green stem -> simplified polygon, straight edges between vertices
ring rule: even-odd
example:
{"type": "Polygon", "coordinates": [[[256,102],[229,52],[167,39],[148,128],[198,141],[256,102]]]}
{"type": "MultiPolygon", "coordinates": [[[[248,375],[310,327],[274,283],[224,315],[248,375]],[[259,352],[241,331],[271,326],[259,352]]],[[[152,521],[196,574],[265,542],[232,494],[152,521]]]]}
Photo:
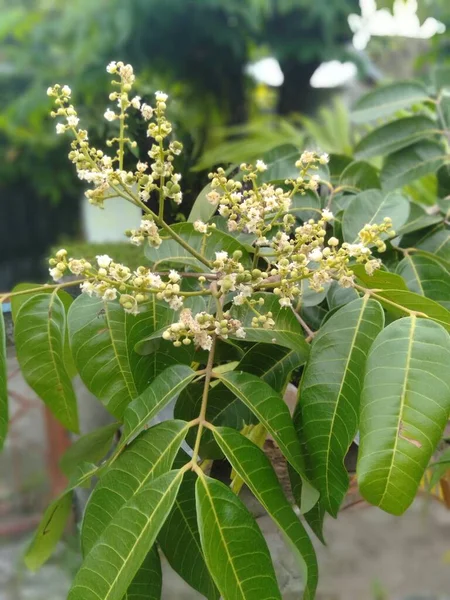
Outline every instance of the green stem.
{"type": "Polygon", "coordinates": [[[15,292],[11,292],[0,294],[0,300],[2,301],[8,298],[38,292],[42,290],[57,289],[61,289],[73,286],[82,283],[89,279],[81,279],[59,284],[45,284],[32,288],[15,292]]]}

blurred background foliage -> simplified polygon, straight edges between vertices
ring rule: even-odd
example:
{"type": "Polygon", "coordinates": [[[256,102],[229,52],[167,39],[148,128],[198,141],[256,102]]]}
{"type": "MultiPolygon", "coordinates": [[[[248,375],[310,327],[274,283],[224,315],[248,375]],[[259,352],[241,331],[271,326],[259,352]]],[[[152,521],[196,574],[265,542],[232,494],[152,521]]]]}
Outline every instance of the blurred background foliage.
{"type": "MultiPolygon", "coordinates": [[[[0,152],[0,197],[3,209],[11,211],[0,235],[0,254],[26,258],[31,253],[24,240],[32,238],[33,255],[40,258],[61,236],[80,238],[80,201],[82,189],[67,158],[68,140],[55,135],[46,88],[55,82],[68,83],[74,91],[74,101],[93,142],[101,146],[109,124],[102,117],[107,101],[108,79],[104,66],[113,59],[132,63],[138,76],[137,92],[150,104],[155,90],[162,89],[171,95],[170,113],[177,137],[186,146],[177,166],[183,175],[185,199],[180,209],[173,210],[172,219],[184,218],[205,183],[207,171],[216,164],[239,162],[261,156],[280,145],[289,144],[299,148],[307,145],[350,158],[361,131],[350,123],[347,106],[364,89],[378,80],[407,76],[428,77],[432,63],[448,61],[449,33],[416,42],[399,38],[374,38],[365,51],[354,50],[348,14],[361,12],[358,0],[135,0],[0,0],[0,152]],[[351,61],[358,66],[358,82],[344,89],[337,87],[311,87],[311,78],[323,61],[351,61]],[[284,78],[280,87],[272,87],[248,75],[248,65],[265,57],[276,58],[284,78]],[[6,235],[23,229],[23,237],[6,235]],[[36,219],[36,207],[43,219],[36,219]]],[[[418,9],[421,20],[431,15],[450,27],[450,3],[446,0],[420,0],[418,9]]],[[[144,157],[150,143],[143,123],[137,119],[129,125],[144,157]]],[[[28,276],[21,270],[20,265],[4,279],[0,264],[0,284],[28,276]]],[[[393,0],[378,0],[378,7],[392,10],[393,0]]]]}

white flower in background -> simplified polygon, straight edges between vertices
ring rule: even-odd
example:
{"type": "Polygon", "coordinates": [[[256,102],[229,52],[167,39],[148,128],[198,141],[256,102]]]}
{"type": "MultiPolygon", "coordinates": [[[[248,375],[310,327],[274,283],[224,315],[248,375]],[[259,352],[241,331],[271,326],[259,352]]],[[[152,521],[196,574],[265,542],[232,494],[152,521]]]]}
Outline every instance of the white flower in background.
{"type": "Polygon", "coordinates": [[[136,96],[130,100],[131,104],[135,109],[140,109],[141,105],[141,98],[140,96],[136,96]]]}
{"type": "Polygon", "coordinates": [[[105,113],[104,112],[104,117],[106,120],[111,122],[115,120],[117,116],[111,109],[107,109],[105,113]]]}
{"type": "Polygon", "coordinates": [[[143,117],[145,120],[149,120],[152,118],[153,114],[153,109],[152,107],[145,103],[144,102],[141,106],[141,113],[143,117]]]}

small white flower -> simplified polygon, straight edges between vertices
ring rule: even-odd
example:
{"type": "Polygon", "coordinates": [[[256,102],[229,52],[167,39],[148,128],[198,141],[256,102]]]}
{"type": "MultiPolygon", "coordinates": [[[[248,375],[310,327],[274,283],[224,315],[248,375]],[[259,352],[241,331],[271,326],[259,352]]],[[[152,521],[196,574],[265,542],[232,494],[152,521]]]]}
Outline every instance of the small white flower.
{"type": "Polygon", "coordinates": [[[48,96],[53,96],[54,94],[54,88],[52,87],[48,87],[46,92],[48,96]]]}
{"type": "Polygon", "coordinates": [[[194,222],[193,226],[196,231],[202,233],[207,233],[207,224],[200,220],[198,220],[194,222]]]}
{"type": "Polygon", "coordinates": [[[267,166],[262,160],[257,160],[256,163],[256,170],[260,172],[262,172],[266,171],[268,167],[267,166]]]}
{"type": "Polygon", "coordinates": [[[219,203],[221,196],[217,191],[213,190],[207,194],[207,199],[209,203],[215,206],[216,205],[219,203]]]}
{"type": "Polygon", "coordinates": [[[96,257],[98,265],[101,268],[108,269],[112,260],[109,256],[105,254],[106,255],[97,255],[96,257]]]}
{"type": "Polygon", "coordinates": [[[59,134],[64,134],[66,130],[66,126],[65,125],[61,123],[57,123],[56,126],[56,133],[59,134]]]}
{"type": "Polygon", "coordinates": [[[142,115],[145,120],[149,120],[152,118],[153,112],[153,108],[147,104],[145,104],[145,103],[141,105],[141,113],[142,115]]]}
{"type": "Polygon", "coordinates": [[[169,301],[169,305],[172,310],[176,311],[182,308],[183,304],[183,298],[179,296],[172,296],[169,301]]]}
{"type": "Polygon", "coordinates": [[[287,297],[281,297],[279,301],[281,307],[289,307],[292,305],[291,300],[287,297]]]}
{"type": "Polygon", "coordinates": [[[78,117],[74,115],[71,115],[67,117],[68,126],[75,127],[77,126],[79,122],[79,118],[78,117]]]}
{"type": "Polygon", "coordinates": [[[107,109],[105,113],[104,114],[104,118],[108,121],[114,121],[116,118],[116,114],[111,109],[107,109]]]}
{"type": "Polygon", "coordinates": [[[156,101],[160,102],[164,102],[168,99],[168,95],[165,93],[161,91],[157,91],[155,94],[156,101]]]}
{"type": "Polygon", "coordinates": [[[180,281],[181,277],[177,271],[172,269],[169,272],[169,273],[168,277],[171,283],[177,283],[180,281]]]}
{"type": "Polygon", "coordinates": [[[95,291],[94,285],[91,282],[85,281],[84,282],[80,284],[80,288],[83,294],[84,293],[85,293],[92,297],[92,296],[95,291]]]}
{"type": "Polygon", "coordinates": [[[107,64],[106,71],[111,74],[116,73],[117,69],[117,63],[116,61],[111,61],[108,65],[107,64]]]}
{"type": "Polygon", "coordinates": [[[71,89],[68,85],[64,85],[62,88],[62,93],[66,96],[70,97],[71,93],[71,89]]]}
{"type": "Polygon", "coordinates": [[[311,261],[316,262],[321,260],[322,258],[322,252],[319,247],[314,249],[308,255],[308,259],[311,261]]]}
{"type": "Polygon", "coordinates": [[[338,246],[339,244],[339,240],[335,237],[330,237],[328,241],[328,245],[332,247],[338,246]]]}
{"type": "Polygon", "coordinates": [[[116,288],[110,288],[106,289],[102,297],[103,300],[106,301],[112,301],[116,299],[117,297],[117,292],[116,288]]]}
{"type": "Polygon", "coordinates": [[[225,251],[221,251],[219,252],[215,252],[217,262],[218,261],[225,261],[228,257],[228,253],[225,251]]]}
{"type": "Polygon", "coordinates": [[[131,99],[131,105],[136,109],[140,109],[141,105],[141,97],[139,96],[135,96],[135,97],[131,99]]]}
{"type": "Polygon", "coordinates": [[[334,219],[334,215],[333,214],[329,209],[325,208],[326,209],[323,209],[321,214],[323,219],[328,222],[334,219]]]}
{"type": "Polygon", "coordinates": [[[328,153],[324,153],[320,155],[319,159],[319,163],[323,165],[327,164],[329,161],[329,157],[328,153]]]}
{"type": "Polygon", "coordinates": [[[63,272],[58,269],[59,268],[54,267],[54,268],[49,269],[49,272],[54,281],[59,281],[63,276],[63,272]]]}
{"type": "Polygon", "coordinates": [[[141,173],[145,172],[148,168],[148,163],[139,161],[138,162],[136,166],[137,171],[141,172],[141,173]]]}
{"type": "Polygon", "coordinates": [[[245,329],[241,327],[237,329],[235,333],[236,337],[241,338],[239,339],[244,339],[246,336],[246,331],[244,330],[245,329]]]}

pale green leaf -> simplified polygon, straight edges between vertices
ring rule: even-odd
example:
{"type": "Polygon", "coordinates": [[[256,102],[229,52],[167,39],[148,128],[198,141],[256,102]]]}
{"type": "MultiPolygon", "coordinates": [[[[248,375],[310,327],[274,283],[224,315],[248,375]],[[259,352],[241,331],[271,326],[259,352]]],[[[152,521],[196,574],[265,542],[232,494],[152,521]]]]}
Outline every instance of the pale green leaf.
{"type": "Polygon", "coordinates": [[[228,389],[234,393],[254,414],[274,439],[287,460],[302,477],[304,481],[304,487],[305,501],[301,508],[303,512],[307,512],[317,501],[318,495],[309,482],[306,475],[304,459],[302,449],[298,438],[287,406],[280,394],[263,381],[253,375],[241,372],[233,372],[220,375],[220,379],[228,389]]]}
{"type": "MultiPolygon", "coordinates": [[[[209,260],[214,260],[216,251],[226,251],[231,256],[235,250],[239,250],[243,253],[240,261],[247,267],[251,267],[251,260],[245,246],[243,245],[232,236],[217,229],[210,232],[208,235],[197,232],[194,228],[192,223],[178,223],[170,227],[179,235],[193,248],[203,256],[209,260]]],[[[153,270],[158,270],[162,265],[175,266],[189,266],[201,272],[205,271],[205,265],[197,259],[187,250],[183,247],[175,240],[171,238],[164,238],[161,244],[157,249],[147,245],[145,252],[147,258],[153,266],[153,270]]]]}
{"type": "Polygon", "coordinates": [[[218,600],[219,596],[218,592],[207,568],[203,555],[198,527],[195,500],[195,485],[197,477],[193,472],[186,472],[172,510],[161,530],[158,539],[159,544],[171,566],[188,584],[210,600],[218,600]]]}
{"type": "Polygon", "coordinates": [[[197,481],[196,488],[196,500],[199,530],[202,547],[208,568],[222,596],[228,600],[282,600],[266,542],[253,517],[235,494],[223,483],[202,475],[197,481]]]}
{"type": "Polygon", "coordinates": [[[408,287],[411,291],[424,296],[442,304],[446,309],[450,308],[450,273],[437,261],[430,256],[424,256],[416,253],[412,255],[409,254],[398,264],[396,272],[404,279],[408,287]]]}
{"type": "Polygon", "coordinates": [[[386,157],[381,173],[381,181],[383,189],[388,190],[394,190],[402,187],[423,176],[436,171],[445,163],[445,150],[440,144],[430,141],[421,141],[409,147],[398,151],[386,157]]]}
{"type": "Polygon", "coordinates": [[[162,475],[145,486],[118,511],[86,557],[74,580],[68,596],[68,600],[122,600],[157,536],[175,501],[183,476],[183,471],[171,471],[162,475]]]}
{"type": "Polygon", "coordinates": [[[233,306],[231,310],[231,315],[242,322],[242,326],[246,332],[246,341],[255,342],[273,343],[290,348],[307,356],[309,352],[309,347],[305,340],[304,333],[302,327],[296,318],[291,309],[281,307],[278,299],[275,295],[266,293],[259,293],[252,296],[252,299],[258,300],[260,298],[264,299],[264,306],[256,306],[258,313],[264,315],[272,311],[272,317],[275,322],[274,328],[266,329],[263,326],[257,327],[252,326],[252,319],[257,316],[253,310],[246,304],[241,306],[233,306]]]}
{"type": "Polygon", "coordinates": [[[195,222],[196,220],[200,220],[204,222],[208,222],[216,211],[218,204],[213,204],[208,201],[207,195],[212,191],[218,192],[221,196],[222,192],[220,188],[216,188],[213,190],[209,182],[202,190],[195,200],[187,220],[189,222],[195,222]]]}
{"type": "Polygon", "coordinates": [[[187,433],[186,423],[182,421],[166,421],[154,426],[140,435],[112,464],[104,473],[91,495],[85,511],[82,530],[82,545],[84,554],[87,555],[110,522],[117,513],[130,499],[141,491],[145,485],[171,469],[174,460],[187,433]]]}
{"type": "Polygon", "coordinates": [[[87,462],[95,464],[101,460],[107,453],[111,447],[112,441],[115,434],[120,427],[120,423],[113,423],[97,429],[89,433],[82,436],[71,445],[61,458],[60,463],[60,468],[67,476],[71,475],[81,462],[87,462]]]}
{"type": "Polygon", "coordinates": [[[221,427],[214,430],[214,436],[235,471],[247,485],[289,541],[292,548],[301,565],[305,587],[304,599],[310,599],[314,598],[318,575],[317,562],[313,546],[303,526],[285,497],[277,477],[270,462],[264,453],[258,446],[235,430],[221,427]]]}
{"type": "Polygon", "coordinates": [[[71,380],[64,363],[64,354],[66,323],[66,315],[63,303],[56,293],[49,294],[45,293],[31,296],[21,307],[16,318],[14,334],[18,361],[25,379],[30,386],[45,403],[58,420],[68,429],[74,432],[78,432],[78,417],[76,399],[71,380]]]}
{"type": "Polygon", "coordinates": [[[360,437],[357,472],[360,492],[367,501],[393,514],[400,515],[409,507],[415,496],[425,470],[441,438],[450,414],[450,338],[448,332],[435,323],[414,317],[408,317],[392,323],[378,336],[369,353],[361,402],[360,437]]]}
{"type": "Polygon", "coordinates": [[[136,574],[132,582],[122,600],[160,600],[162,589],[162,578],[161,563],[159,554],[156,543],[148,553],[136,574]]]}
{"type": "Polygon", "coordinates": [[[191,368],[185,365],[174,365],[169,367],[159,374],[143,393],[128,406],[124,414],[124,419],[123,435],[121,441],[121,448],[135,435],[158,413],[190,383],[196,374],[191,368]]]}
{"type": "Polygon", "coordinates": [[[371,131],[370,133],[360,140],[355,149],[355,156],[359,159],[365,159],[380,155],[387,155],[404,148],[414,143],[420,139],[428,137],[436,132],[437,126],[434,121],[422,115],[418,115],[394,120],[391,122],[371,131]]]}
{"type": "Polygon", "coordinates": [[[358,280],[362,282],[368,288],[373,289],[390,290],[388,289],[397,290],[402,290],[406,291],[409,289],[401,276],[381,269],[376,269],[372,275],[367,274],[363,265],[355,264],[350,267],[356,276],[358,280]]]}
{"type": "Polygon", "coordinates": [[[382,224],[385,217],[391,218],[394,230],[397,230],[407,221],[409,213],[409,202],[404,196],[397,192],[386,193],[379,190],[367,190],[358,194],[352,199],[344,213],[342,221],[342,228],[344,240],[349,243],[353,243],[358,241],[358,233],[367,224],[382,224]]]}
{"type": "Polygon", "coordinates": [[[71,478],[68,486],[59,497],[50,504],[46,510],[34,535],[27,549],[24,559],[26,566],[31,570],[36,571],[49,559],[64,531],[72,506],[72,491],[77,487],[82,486],[92,479],[98,468],[95,465],[84,463],[76,469],[71,478]]]}
{"type": "Polygon", "coordinates": [[[7,377],[7,362],[6,349],[5,328],[2,308],[3,308],[1,301],[0,304],[0,452],[3,447],[7,435],[8,427],[8,400],[7,377]]]}
{"type": "Polygon", "coordinates": [[[353,123],[364,123],[388,116],[402,109],[408,108],[417,103],[423,102],[429,99],[426,88],[421,83],[413,81],[404,81],[380,87],[362,97],[355,105],[352,112],[351,116],[353,123]]]}
{"type": "Polygon", "coordinates": [[[366,358],[372,342],[384,326],[384,313],[379,303],[365,297],[353,301],[340,309],[326,322],[312,342],[311,353],[303,374],[299,394],[303,425],[302,434],[305,438],[308,453],[311,479],[321,494],[321,500],[329,513],[336,516],[348,488],[348,474],[343,462],[358,429],[359,404],[366,358]]]}

